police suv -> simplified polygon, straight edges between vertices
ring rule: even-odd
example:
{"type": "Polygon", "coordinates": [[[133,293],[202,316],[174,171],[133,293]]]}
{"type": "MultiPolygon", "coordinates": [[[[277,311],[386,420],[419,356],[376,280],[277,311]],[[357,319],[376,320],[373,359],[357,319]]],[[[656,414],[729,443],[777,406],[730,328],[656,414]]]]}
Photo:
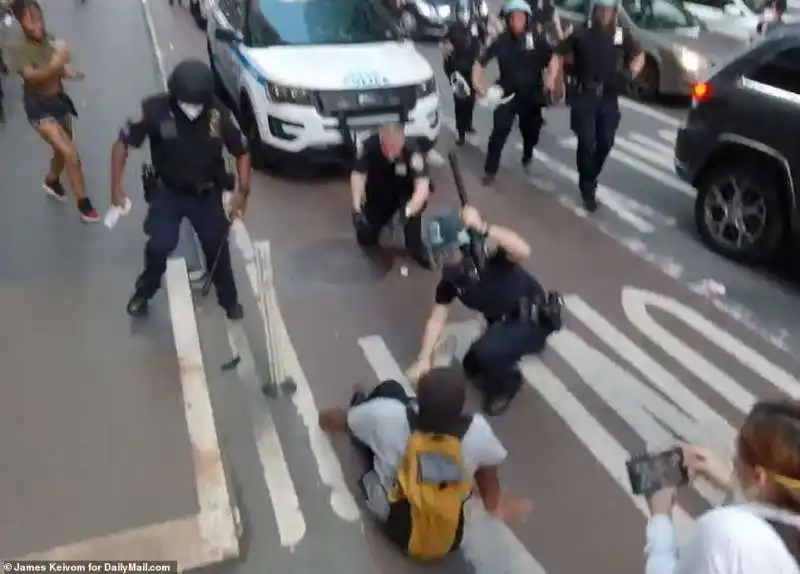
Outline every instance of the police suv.
{"type": "Polygon", "coordinates": [[[387,122],[403,122],[406,134],[432,146],[441,130],[439,99],[433,70],[410,41],[403,39],[380,4],[371,0],[217,0],[210,11],[207,29],[209,59],[221,93],[235,109],[251,147],[251,155],[256,165],[294,159],[328,162],[340,162],[352,152],[352,146],[387,122]]]}

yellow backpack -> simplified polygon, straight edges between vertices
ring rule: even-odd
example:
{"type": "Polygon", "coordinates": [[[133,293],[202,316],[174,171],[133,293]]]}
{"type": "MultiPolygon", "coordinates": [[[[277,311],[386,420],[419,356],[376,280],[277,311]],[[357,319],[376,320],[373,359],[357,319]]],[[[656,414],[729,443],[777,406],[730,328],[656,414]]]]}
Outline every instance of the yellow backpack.
{"type": "Polygon", "coordinates": [[[464,505],[471,492],[473,480],[464,467],[461,445],[461,441],[471,422],[471,417],[463,418],[451,434],[434,434],[421,431],[416,426],[416,412],[409,406],[408,417],[411,432],[402,461],[398,468],[394,485],[389,493],[390,512],[386,524],[388,536],[402,548],[409,556],[421,560],[431,560],[441,558],[459,547],[463,536],[464,522],[464,505]]]}

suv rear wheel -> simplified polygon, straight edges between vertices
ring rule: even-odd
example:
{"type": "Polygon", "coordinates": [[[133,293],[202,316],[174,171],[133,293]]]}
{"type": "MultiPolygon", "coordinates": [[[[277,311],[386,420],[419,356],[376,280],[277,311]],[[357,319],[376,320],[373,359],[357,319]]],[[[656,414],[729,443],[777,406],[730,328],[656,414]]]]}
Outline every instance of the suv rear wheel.
{"type": "Polygon", "coordinates": [[[781,207],[781,187],[767,164],[757,161],[746,161],[736,165],[731,165],[733,158],[726,158],[722,164],[713,168],[701,181],[695,203],[695,222],[703,241],[714,251],[736,261],[755,263],[768,261],[776,255],[785,231],[785,222],[781,207]]]}

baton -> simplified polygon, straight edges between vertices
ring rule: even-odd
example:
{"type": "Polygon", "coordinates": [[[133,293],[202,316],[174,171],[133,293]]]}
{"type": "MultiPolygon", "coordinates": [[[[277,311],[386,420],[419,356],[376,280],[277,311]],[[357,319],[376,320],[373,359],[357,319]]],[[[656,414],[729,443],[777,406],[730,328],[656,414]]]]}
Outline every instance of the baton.
{"type": "MultiPolygon", "coordinates": [[[[458,160],[457,154],[451,150],[448,154],[448,159],[454,180],[456,188],[462,208],[466,206],[468,202],[466,191],[458,160]]],[[[486,254],[482,239],[473,230],[469,230],[471,255],[479,272],[483,270],[485,266],[486,254]]]]}
{"type": "Polygon", "coordinates": [[[205,297],[209,294],[212,282],[213,282],[213,276],[220,260],[221,254],[227,244],[227,240],[230,230],[231,224],[228,222],[224,236],[216,252],[214,259],[203,284],[201,291],[201,295],[205,297]]]}

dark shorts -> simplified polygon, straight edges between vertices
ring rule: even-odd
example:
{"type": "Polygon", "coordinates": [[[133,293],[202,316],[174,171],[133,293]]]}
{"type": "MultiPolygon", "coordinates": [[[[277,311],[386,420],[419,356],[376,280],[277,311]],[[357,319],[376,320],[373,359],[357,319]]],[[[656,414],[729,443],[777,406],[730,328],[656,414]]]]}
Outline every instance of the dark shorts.
{"type": "Polygon", "coordinates": [[[56,122],[69,132],[72,130],[72,121],[73,117],[77,117],[77,111],[71,98],[64,92],[51,96],[44,96],[30,93],[26,93],[23,98],[24,108],[29,122],[34,128],[38,130],[40,125],[47,122],[56,122]]]}

